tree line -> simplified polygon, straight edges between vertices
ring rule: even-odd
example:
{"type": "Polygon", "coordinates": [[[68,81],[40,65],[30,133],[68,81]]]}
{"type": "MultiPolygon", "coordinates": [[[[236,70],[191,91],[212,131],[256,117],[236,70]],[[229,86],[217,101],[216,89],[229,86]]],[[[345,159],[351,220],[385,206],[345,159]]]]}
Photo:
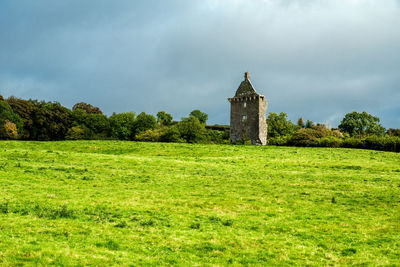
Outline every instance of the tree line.
{"type": "Polygon", "coordinates": [[[380,124],[380,119],[366,112],[358,112],[354,111],[346,114],[339,124],[337,129],[330,128],[323,124],[313,122],[309,120],[305,121],[303,118],[299,118],[296,125],[289,120],[286,113],[269,113],[267,120],[268,128],[268,144],[272,145],[289,146],[322,147],[340,147],[382,150],[387,151],[400,152],[400,129],[395,129],[391,128],[387,130],[380,124]]]}
{"type": "Polygon", "coordinates": [[[215,127],[205,126],[209,115],[199,110],[194,110],[180,121],[174,121],[172,115],[164,111],[158,112],[156,116],[143,112],[137,115],[133,112],[114,113],[110,116],[104,115],[100,108],[81,102],[74,105],[72,109],[68,109],[57,102],[49,102],[34,100],[26,100],[14,97],[4,98],[0,95],[0,139],[7,139],[34,140],[45,141],[68,140],[108,140],[106,139],[145,141],[203,143],[209,142],[216,143],[222,143],[229,140],[229,127],[215,127]]]}
{"type": "MultiPolygon", "coordinates": [[[[172,115],[164,111],[158,112],[156,116],[143,112],[137,115],[133,112],[114,113],[110,116],[104,115],[100,108],[81,102],[74,105],[72,109],[68,109],[57,102],[49,102],[34,100],[26,100],[14,97],[4,99],[0,94],[0,139],[38,140],[42,141],[69,140],[127,140],[161,142],[214,143],[229,143],[229,126],[215,125],[206,125],[209,115],[199,110],[193,110],[190,114],[179,121],[174,121],[172,115]]],[[[289,120],[286,113],[269,113],[267,118],[268,132],[268,144],[272,145],[364,148],[399,152],[400,148],[400,129],[385,129],[380,123],[380,119],[366,112],[354,112],[345,115],[337,129],[332,129],[323,124],[317,123],[299,118],[296,124],[289,120]]]]}

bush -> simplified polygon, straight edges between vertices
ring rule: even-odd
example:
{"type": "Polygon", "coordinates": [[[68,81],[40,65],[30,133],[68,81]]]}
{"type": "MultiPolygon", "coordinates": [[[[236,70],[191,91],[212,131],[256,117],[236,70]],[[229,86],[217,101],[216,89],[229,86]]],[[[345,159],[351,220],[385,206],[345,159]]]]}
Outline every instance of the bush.
{"type": "Polygon", "coordinates": [[[318,139],[323,137],[324,135],[320,131],[310,128],[302,128],[293,133],[292,137],[290,141],[290,144],[296,146],[307,146],[305,147],[312,146],[318,146],[319,142],[319,140],[318,139]]]}
{"type": "Polygon", "coordinates": [[[178,125],[178,129],[182,138],[188,143],[196,143],[201,142],[206,140],[206,134],[205,125],[200,122],[197,117],[191,116],[187,118],[182,118],[182,120],[178,125]]]}
{"type": "Polygon", "coordinates": [[[318,139],[318,143],[317,146],[322,147],[334,147],[336,148],[341,147],[342,143],[343,143],[343,139],[341,139],[337,137],[331,136],[326,136],[328,137],[323,137],[318,139]]]}
{"type": "Polygon", "coordinates": [[[0,135],[2,138],[9,139],[17,139],[18,137],[18,132],[16,124],[7,120],[6,120],[2,123],[0,118],[0,135]]]}
{"type": "Polygon", "coordinates": [[[389,136],[387,135],[385,136],[370,136],[366,138],[357,138],[353,137],[344,139],[342,146],[342,147],[351,148],[367,149],[387,151],[396,152],[400,152],[400,137],[389,136]]]}
{"type": "Polygon", "coordinates": [[[384,136],[385,137],[375,136],[369,136],[371,137],[367,137],[364,141],[365,145],[365,148],[369,149],[378,150],[389,151],[396,152],[400,152],[400,138],[398,137],[384,136]]]}
{"type": "Polygon", "coordinates": [[[162,136],[163,136],[167,133],[168,129],[167,127],[161,127],[154,129],[150,129],[146,131],[142,132],[137,135],[135,139],[138,141],[154,142],[158,142],[162,141],[162,136]]]}
{"type": "Polygon", "coordinates": [[[208,129],[206,130],[207,134],[207,139],[213,143],[221,144],[225,143],[229,143],[229,130],[222,131],[218,130],[214,130],[208,129]]]}
{"type": "Polygon", "coordinates": [[[181,143],[185,141],[181,138],[181,135],[179,129],[177,125],[172,125],[174,126],[169,127],[165,133],[160,137],[160,141],[163,142],[174,142],[181,143]]]}
{"type": "Polygon", "coordinates": [[[88,140],[93,138],[93,132],[89,129],[86,127],[82,125],[78,126],[76,126],[69,128],[65,138],[68,140],[88,140]]]}
{"type": "Polygon", "coordinates": [[[276,137],[268,138],[267,143],[268,141],[268,145],[282,146],[286,146],[289,145],[290,141],[291,141],[291,137],[289,136],[280,136],[276,137]]]}
{"type": "Polygon", "coordinates": [[[365,145],[363,139],[354,137],[348,137],[350,138],[345,138],[342,144],[342,147],[351,148],[356,148],[362,149],[366,148],[364,147],[365,145]]]}

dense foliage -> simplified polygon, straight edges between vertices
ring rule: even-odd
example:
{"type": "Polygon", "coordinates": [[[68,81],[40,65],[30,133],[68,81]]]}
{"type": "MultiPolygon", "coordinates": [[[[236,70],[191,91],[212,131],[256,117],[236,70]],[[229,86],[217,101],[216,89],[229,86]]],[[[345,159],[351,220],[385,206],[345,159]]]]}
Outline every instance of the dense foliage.
{"type": "Polygon", "coordinates": [[[101,112],[100,108],[92,106],[93,105],[84,102],[80,102],[80,103],[75,104],[72,109],[74,111],[79,109],[84,111],[89,114],[102,114],[102,110],[101,112]]]}
{"type": "Polygon", "coordinates": [[[40,140],[78,140],[109,139],[166,142],[182,142],[197,143],[201,142],[224,143],[229,143],[229,127],[206,128],[207,114],[198,110],[193,110],[187,118],[182,118],[181,122],[174,122],[172,115],[164,111],[157,112],[157,117],[143,112],[136,116],[134,112],[115,113],[108,117],[99,108],[83,102],[75,104],[71,110],[56,102],[49,102],[33,100],[27,100],[11,97],[5,100],[1,95],[0,102],[0,138],[5,139],[40,140]]]}
{"type": "Polygon", "coordinates": [[[23,126],[23,122],[21,118],[18,114],[14,113],[11,107],[6,101],[2,100],[0,100],[0,138],[5,139],[14,139],[18,137],[18,133],[22,132],[23,126]]]}
{"type": "Polygon", "coordinates": [[[190,113],[190,117],[194,117],[198,119],[200,123],[205,124],[206,124],[206,123],[208,119],[208,114],[204,113],[199,110],[194,110],[190,113]]]}
{"type": "Polygon", "coordinates": [[[296,126],[289,120],[288,119],[287,114],[283,112],[279,113],[281,114],[273,113],[269,113],[268,117],[267,118],[268,132],[268,136],[271,137],[278,137],[290,135],[296,130],[296,126]]]}
{"type": "Polygon", "coordinates": [[[340,122],[339,128],[341,131],[349,133],[352,136],[364,136],[373,134],[381,136],[385,134],[385,129],[379,124],[380,120],[378,117],[372,115],[365,112],[359,113],[354,111],[345,115],[344,119],[340,122]]]}
{"type": "MultiPolygon", "coordinates": [[[[156,116],[143,112],[136,116],[135,112],[115,113],[108,117],[99,108],[83,102],[75,104],[71,110],[56,102],[49,102],[33,100],[25,100],[13,97],[5,99],[0,95],[0,139],[42,140],[105,140],[110,139],[158,142],[215,143],[219,144],[230,143],[229,139],[230,131],[229,126],[219,125],[206,125],[208,115],[200,110],[193,110],[188,117],[183,118],[179,121],[173,121],[173,116],[165,111],[158,112],[156,116]]],[[[299,118],[296,124],[289,120],[286,113],[269,113],[267,118],[268,132],[268,144],[284,146],[328,147],[340,147],[372,149],[399,152],[400,146],[400,129],[389,129],[385,134],[385,129],[381,126],[379,118],[365,112],[358,113],[354,111],[345,115],[337,129],[331,129],[322,124],[299,118]]]]}

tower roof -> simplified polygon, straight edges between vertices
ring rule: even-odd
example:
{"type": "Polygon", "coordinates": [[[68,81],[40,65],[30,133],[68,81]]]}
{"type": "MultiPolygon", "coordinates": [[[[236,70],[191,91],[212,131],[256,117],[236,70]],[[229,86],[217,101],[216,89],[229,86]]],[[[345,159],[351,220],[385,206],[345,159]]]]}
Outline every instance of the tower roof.
{"type": "Polygon", "coordinates": [[[242,81],[236,92],[235,97],[249,96],[258,95],[258,94],[254,88],[250,80],[250,75],[247,71],[244,75],[244,81],[242,81]]]}

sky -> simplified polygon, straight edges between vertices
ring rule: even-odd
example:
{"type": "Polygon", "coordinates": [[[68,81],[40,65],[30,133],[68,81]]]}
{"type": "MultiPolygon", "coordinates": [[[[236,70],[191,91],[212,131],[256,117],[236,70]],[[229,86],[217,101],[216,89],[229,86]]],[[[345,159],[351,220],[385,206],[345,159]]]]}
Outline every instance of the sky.
{"type": "Polygon", "coordinates": [[[197,108],[209,115],[208,124],[229,124],[230,108],[227,98],[232,97],[243,78],[244,72],[248,71],[257,92],[267,96],[268,112],[285,112],[294,123],[299,117],[336,127],[347,112],[365,111],[379,117],[386,128],[400,128],[400,0],[167,0],[117,0],[72,0],[64,1],[42,0],[0,0],[0,94],[6,97],[12,96],[59,102],[70,109],[77,102],[86,102],[99,107],[109,116],[114,112],[144,112],[154,114],[163,109],[179,120],[197,108]]]}

